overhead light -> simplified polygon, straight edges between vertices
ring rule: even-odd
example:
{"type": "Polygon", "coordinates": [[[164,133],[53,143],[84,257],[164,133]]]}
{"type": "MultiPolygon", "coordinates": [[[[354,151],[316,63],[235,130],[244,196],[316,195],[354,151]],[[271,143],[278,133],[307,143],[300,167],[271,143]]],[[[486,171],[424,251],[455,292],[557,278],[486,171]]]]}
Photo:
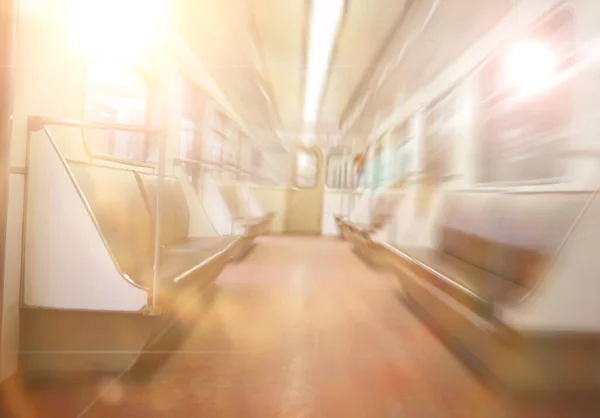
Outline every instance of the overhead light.
{"type": "Polygon", "coordinates": [[[510,88],[514,89],[521,93],[531,94],[539,92],[549,87],[552,83],[555,76],[556,68],[556,62],[554,54],[551,48],[542,42],[530,41],[518,44],[511,48],[506,56],[504,68],[506,82],[510,88]]]}
{"type": "Polygon", "coordinates": [[[304,122],[308,124],[314,124],[316,120],[320,101],[326,77],[336,35],[341,19],[344,6],[344,0],[312,0],[312,7],[308,57],[308,64],[305,87],[304,109],[303,116],[304,122]]]}

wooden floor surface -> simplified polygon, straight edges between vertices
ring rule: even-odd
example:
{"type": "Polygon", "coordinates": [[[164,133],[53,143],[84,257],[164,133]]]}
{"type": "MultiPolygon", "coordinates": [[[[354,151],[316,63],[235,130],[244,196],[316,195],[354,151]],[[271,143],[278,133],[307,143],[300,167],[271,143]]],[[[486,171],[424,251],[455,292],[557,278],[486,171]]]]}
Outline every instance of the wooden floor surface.
{"type": "Polygon", "coordinates": [[[494,392],[473,376],[399,300],[400,285],[388,274],[374,272],[355,256],[346,243],[332,239],[301,237],[269,237],[259,240],[254,251],[242,262],[227,268],[216,283],[186,312],[184,325],[177,326],[177,344],[165,345],[164,352],[155,353],[156,358],[163,356],[164,364],[146,379],[127,376],[91,377],[78,380],[27,385],[16,380],[4,392],[4,417],[123,417],[131,418],[174,417],[297,417],[348,418],[409,417],[458,417],[479,418],[496,417],[585,418],[600,417],[600,408],[597,403],[557,400],[513,400],[494,392]]]}

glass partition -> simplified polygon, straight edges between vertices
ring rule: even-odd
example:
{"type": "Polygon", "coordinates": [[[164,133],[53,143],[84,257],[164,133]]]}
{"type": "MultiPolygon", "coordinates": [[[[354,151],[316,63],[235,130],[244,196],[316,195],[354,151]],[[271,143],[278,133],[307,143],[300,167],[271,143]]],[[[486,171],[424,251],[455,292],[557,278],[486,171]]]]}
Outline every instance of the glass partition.
{"type": "Polygon", "coordinates": [[[328,156],[327,163],[327,171],[325,181],[326,187],[333,189],[354,189],[355,181],[355,170],[350,153],[346,154],[335,152],[328,156]]]}

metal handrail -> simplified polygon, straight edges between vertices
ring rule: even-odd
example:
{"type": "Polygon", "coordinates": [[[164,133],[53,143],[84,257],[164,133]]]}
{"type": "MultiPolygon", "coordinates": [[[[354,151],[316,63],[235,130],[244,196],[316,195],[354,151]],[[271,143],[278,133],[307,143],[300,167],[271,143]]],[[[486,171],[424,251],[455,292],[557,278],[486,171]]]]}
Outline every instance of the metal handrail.
{"type": "MultiPolygon", "coordinates": [[[[32,132],[44,132],[66,173],[74,187],[79,198],[83,204],[117,271],[124,280],[135,287],[150,292],[149,296],[152,307],[158,306],[158,298],[159,284],[158,275],[160,267],[161,241],[161,233],[159,220],[162,195],[162,185],[165,174],[165,147],[166,143],[163,136],[159,146],[159,161],[155,164],[142,163],[91,153],[83,141],[86,153],[90,156],[109,161],[117,162],[132,166],[150,167],[158,171],[157,175],[159,180],[156,196],[156,218],[154,244],[153,283],[152,287],[135,282],[128,274],[123,271],[116,257],[105,238],[90,203],[78,183],[48,126],[60,126],[80,128],[103,129],[110,129],[130,132],[153,133],[163,133],[167,131],[161,128],[130,125],[111,124],[47,118],[38,116],[29,116],[27,125],[28,141],[32,132]]],[[[252,173],[228,163],[175,159],[175,163],[192,163],[202,166],[210,165],[214,167],[250,174],[252,173]]],[[[225,254],[236,243],[231,243],[228,247],[218,252],[191,269],[176,276],[174,281],[178,282],[188,275],[212,262],[225,254]]]]}
{"type": "MultiPolygon", "coordinates": [[[[164,128],[135,125],[119,124],[114,124],[99,122],[49,118],[40,116],[29,116],[28,121],[28,129],[31,133],[43,130],[46,126],[54,126],[71,127],[83,129],[96,129],[113,130],[127,132],[135,132],[149,134],[159,134],[167,132],[164,128]]],[[[90,159],[94,159],[112,162],[120,164],[152,169],[155,170],[159,167],[156,163],[138,161],[116,157],[92,151],[88,146],[84,138],[82,136],[82,142],[84,150],[90,159]]]]}
{"type": "Polygon", "coordinates": [[[205,160],[188,159],[182,158],[178,158],[173,160],[175,163],[183,165],[189,164],[194,165],[202,169],[208,170],[213,169],[220,169],[222,170],[240,174],[247,177],[254,177],[272,184],[272,179],[267,178],[256,174],[248,170],[243,169],[231,163],[205,160]]]}
{"type": "Polygon", "coordinates": [[[204,168],[220,168],[226,171],[249,173],[250,172],[234,165],[230,163],[224,162],[204,160],[190,159],[182,158],[178,158],[173,161],[182,164],[190,164],[198,166],[204,168]]]}
{"type": "Polygon", "coordinates": [[[57,126],[74,127],[94,129],[110,129],[130,132],[153,133],[160,133],[166,130],[163,128],[137,125],[119,124],[115,124],[99,122],[71,120],[67,119],[50,118],[39,116],[29,116],[28,121],[29,130],[34,132],[42,130],[46,126],[57,126]]]}

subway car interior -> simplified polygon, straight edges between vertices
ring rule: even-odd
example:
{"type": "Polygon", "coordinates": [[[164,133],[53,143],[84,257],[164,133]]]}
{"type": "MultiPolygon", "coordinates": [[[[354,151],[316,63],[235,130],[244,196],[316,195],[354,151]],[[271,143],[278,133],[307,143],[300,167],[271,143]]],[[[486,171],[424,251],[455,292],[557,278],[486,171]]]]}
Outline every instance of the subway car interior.
{"type": "Polygon", "coordinates": [[[421,417],[600,418],[600,95],[600,1],[589,0],[0,0],[0,416],[9,418],[180,417],[417,418],[421,417]]]}

